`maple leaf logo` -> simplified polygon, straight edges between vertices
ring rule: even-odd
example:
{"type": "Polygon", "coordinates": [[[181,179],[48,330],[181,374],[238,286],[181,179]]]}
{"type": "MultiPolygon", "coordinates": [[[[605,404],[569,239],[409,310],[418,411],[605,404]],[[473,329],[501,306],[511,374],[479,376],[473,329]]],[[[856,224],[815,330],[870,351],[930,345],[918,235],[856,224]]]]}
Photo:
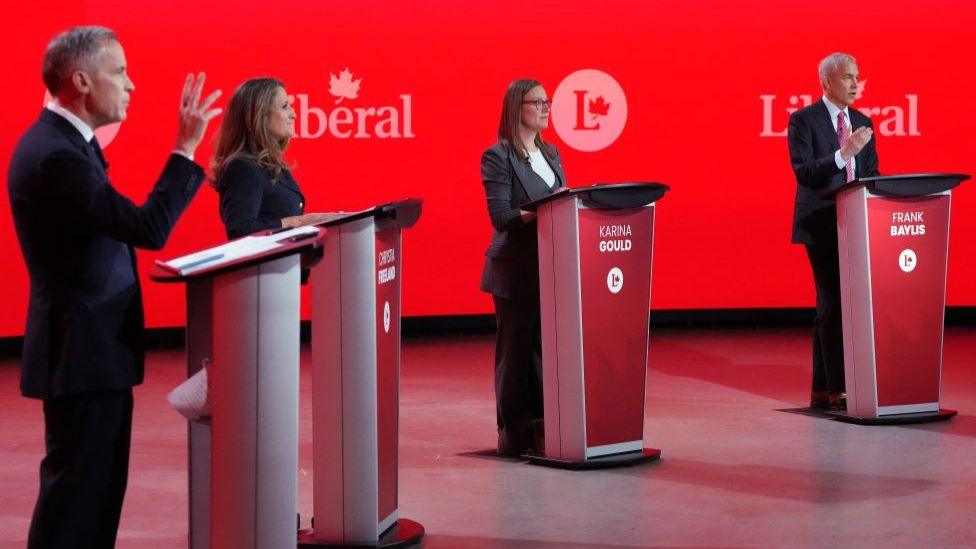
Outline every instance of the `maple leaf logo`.
{"type": "Polygon", "coordinates": [[[358,95],[361,79],[352,79],[352,74],[347,67],[337,76],[330,72],[330,84],[329,93],[338,98],[335,102],[336,104],[340,103],[345,99],[356,99],[358,95]]]}
{"type": "Polygon", "coordinates": [[[593,116],[593,120],[600,116],[606,116],[609,110],[610,104],[606,102],[603,96],[599,96],[594,100],[589,100],[588,105],[588,110],[593,116]]]}
{"type": "Polygon", "coordinates": [[[859,100],[861,99],[864,92],[867,81],[866,78],[865,80],[859,81],[858,82],[857,92],[856,93],[855,100],[859,100]]]}

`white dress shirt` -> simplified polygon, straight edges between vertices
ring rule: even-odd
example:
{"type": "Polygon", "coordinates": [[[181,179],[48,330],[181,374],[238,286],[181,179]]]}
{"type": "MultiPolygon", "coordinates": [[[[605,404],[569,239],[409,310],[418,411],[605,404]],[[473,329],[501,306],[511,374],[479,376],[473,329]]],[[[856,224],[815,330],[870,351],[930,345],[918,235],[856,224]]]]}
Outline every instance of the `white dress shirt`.
{"type": "Polygon", "coordinates": [[[61,106],[56,100],[53,100],[46,105],[46,108],[66,119],[71,125],[77,129],[84,139],[86,143],[90,143],[94,136],[94,130],[86,123],[70,111],[61,106]]]}
{"type": "MultiPolygon", "coordinates": [[[[47,103],[46,108],[51,111],[57,114],[68,121],[71,125],[77,129],[84,139],[86,143],[90,144],[95,135],[93,129],[85,122],[69,110],[60,105],[56,99],[47,103]]],[[[181,155],[191,161],[195,161],[193,155],[189,155],[180,150],[174,149],[172,153],[181,155]]]]}
{"type": "Polygon", "coordinates": [[[530,163],[532,170],[551,188],[553,187],[556,177],[551,167],[540,150],[528,151],[530,163]]]}
{"type": "MultiPolygon", "coordinates": [[[[850,132],[854,132],[849,114],[848,108],[841,109],[835,105],[824,96],[822,99],[828,111],[835,133],[837,132],[838,112],[844,112],[844,118],[850,132]]],[[[846,164],[843,159],[839,148],[834,154],[835,163],[839,169],[844,169],[846,164]]],[[[852,173],[856,175],[856,159],[851,156],[852,173]]]]}

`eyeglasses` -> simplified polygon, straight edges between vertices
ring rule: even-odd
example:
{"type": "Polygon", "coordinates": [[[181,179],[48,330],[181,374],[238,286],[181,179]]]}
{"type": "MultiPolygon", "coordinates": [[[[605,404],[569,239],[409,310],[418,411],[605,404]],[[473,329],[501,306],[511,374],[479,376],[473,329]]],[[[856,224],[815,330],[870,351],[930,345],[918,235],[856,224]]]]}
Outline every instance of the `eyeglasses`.
{"type": "Polygon", "coordinates": [[[538,99],[533,99],[535,100],[523,101],[522,100],[522,104],[529,104],[533,105],[536,109],[540,110],[551,109],[552,104],[552,100],[538,99]]]}

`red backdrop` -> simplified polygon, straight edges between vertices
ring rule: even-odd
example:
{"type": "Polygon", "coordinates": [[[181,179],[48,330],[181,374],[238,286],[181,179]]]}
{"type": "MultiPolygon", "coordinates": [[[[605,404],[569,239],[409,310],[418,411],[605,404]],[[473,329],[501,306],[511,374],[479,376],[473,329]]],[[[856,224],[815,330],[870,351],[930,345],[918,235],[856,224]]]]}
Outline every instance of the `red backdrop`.
{"type": "MultiPolygon", "coordinates": [[[[329,133],[295,140],[289,152],[312,211],[347,210],[406,196],[425,198],[424,216],[404,237],[404,315],[490,313],[491,301],[477,290],[484,250],[490,235],[479,171],[480,152],[494,141],[502,93],[512,79],[528,75],[542,81],[551,95],[564,77],[580,69],[597,69],[614,77],[627,97],[627,123],[615,143],[597,152],[574,151],[550,129],[545,137],[560,148],[571,187],[602,181],[653,180],[673,186],[658,208],[652,303],[659,309],[812,306],[812,284],[802,248],[789,244],[794,187],[784,132],[792,95],[820,98],[815,64],[836,49],[856,54],[866,86],[858,107],[874,107],[879,151],[882,172],[976,171],[971,91],[976,85],[965,36],[976,26],[976,14],[968,2],[929,1],[922,9],[897,1],[773,6],[767,2],[606,2],[561,1],[425,2],[284,0],[272,3],[105,0],[50,1],[42,8],[22,3],[8,9],[8,85],[0,137],[0,167],[5,172],[15,140],[38,115],[44,96],[39,70],[45,44],[55,32],[76,24],[103,24],[121,36],[136,87],[127,120],[106,152],[114,185],[138,202],[146,195],[174,140],[178,94],[187,71],[206,71],[208,88],[221,87],[227,95],[244,79],[259,75],[278,76],[313,109],[396,107],[401,138],[380,138],[369,124],[366,137],[338,138],[329,133]],[[347,68],[360,83],[357,96],[338,103],[330,92],[330,76],[347,68]],[[403,95],[409,95],[411,126],[404,129],[403,95]]],[[[144,277],[154,259],[178,255],[223,240],[214,191],[204,187],[181,220],[163,253],[140,252],[149,326],[178,326],[184,322],[182,287],[155,284],[144,277]]],[[[976,305],[976,287],[966,282],[976,274],[976,194],[968,183],[954,194],[948,289],[949,305],[976,305]]],[[[29,286],[4,192],[0,204],[0,256],[6,268],[0,336],[22,334],[29,286]]],[[[212,152],[209,140],[196,154],[205,163],[212,152]]],[[[313,113],[304,134],[319,133],[313,113]]]]}

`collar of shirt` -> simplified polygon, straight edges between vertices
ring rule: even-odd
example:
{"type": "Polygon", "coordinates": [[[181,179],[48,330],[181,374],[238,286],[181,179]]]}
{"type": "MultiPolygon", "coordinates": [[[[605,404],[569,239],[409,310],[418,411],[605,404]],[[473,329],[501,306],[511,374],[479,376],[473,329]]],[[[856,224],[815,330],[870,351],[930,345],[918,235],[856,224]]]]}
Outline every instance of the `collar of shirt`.
{"type": "Polygon", "coordinates": [[[62,106],[54,99],[46,105],[47,109],[59,115],[64,118],[74,127],[78,130],[86,142],[90,142],[94,136],[94,132],[92,128],[73,113],[62,106]]]}
{"type": "Polygon", "coordinates": [[[851,127],[851,123],[848,108],[841,109],[828,100],[826,96],[823,96],[822,100],[826,107],[830,116],[835,132],[837,128],[837,114],[842,111],[845,113],[845,120],[847,123],[848,127],[851,127]]]}

